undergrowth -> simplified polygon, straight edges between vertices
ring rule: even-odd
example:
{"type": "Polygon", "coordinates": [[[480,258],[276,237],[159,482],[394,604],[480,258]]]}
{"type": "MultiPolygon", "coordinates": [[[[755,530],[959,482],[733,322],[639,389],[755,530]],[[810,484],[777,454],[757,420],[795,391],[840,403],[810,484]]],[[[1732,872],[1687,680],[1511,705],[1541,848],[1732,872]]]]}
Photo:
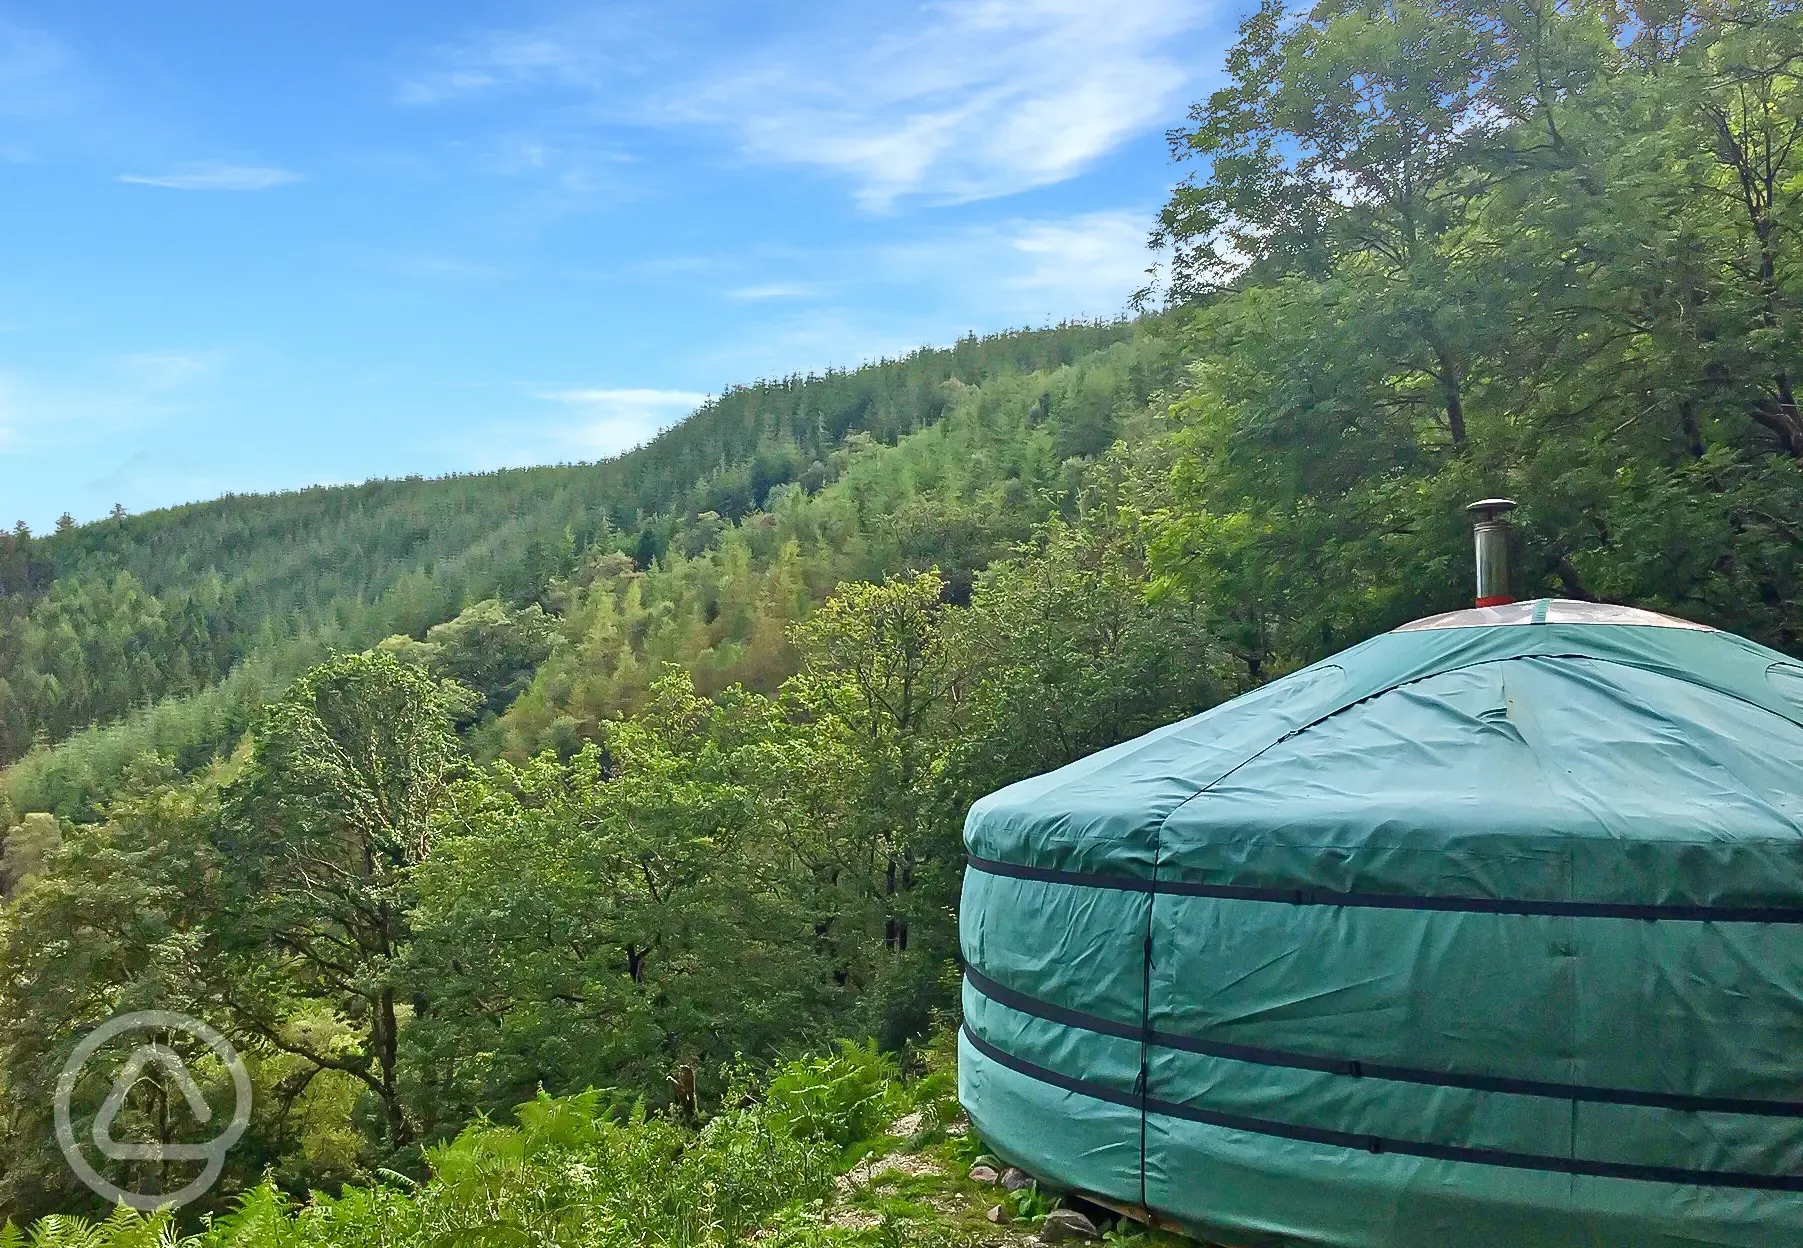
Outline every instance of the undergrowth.
{"type": "MultiPolygon", "coordinates": [[[[913,1055],[912,1073],[873,1046],[843,1042],[834,1052],[789,1063],[759,1088],[741,1072],[729,1080],[723,1109],[697,1128],[636,1108],[623,1113],[596,1092],[561,1098],[542,1096],[517,1108],[514,1125],[478,1124],[429,1153],[430,1178],[417,1184],[396,1175],[385,1184],[297,1201],[267,1182],[241,1197],[232,1208],[187,1228],[169,1211],[145,1215],[122,1208],[104,1220],[49,1216],[28,1229],[0,1226],[0,1248],[599,1248],[737,1248],[755,1241],[759,1248],[968,1248],[983,1244],[1022,1244],[1056,1201],[1035,1189],[1010,1195],[971,1183],[965,1176],[983,1144],[963,1128],[957,1104],[954,1045],[944,1037],[913,1055]],[[984,1215],[996,1203],[1008,1212],[1009,1226],[998,1229],[984,1215]]],[[[1125,1226],[1110,1232],[1109,1242],[1145,1248],[1179,1241],[1136,1234],[1125,1226]]]]}

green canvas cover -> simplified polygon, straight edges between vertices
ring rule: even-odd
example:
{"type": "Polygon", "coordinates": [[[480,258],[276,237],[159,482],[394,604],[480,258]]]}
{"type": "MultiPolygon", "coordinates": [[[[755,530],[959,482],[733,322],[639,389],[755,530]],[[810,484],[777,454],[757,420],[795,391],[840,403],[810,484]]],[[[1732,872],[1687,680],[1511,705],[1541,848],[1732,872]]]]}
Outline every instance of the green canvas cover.
{"type": "Polygon", "coordinates": [[[1047,1181],[1143,1208],[1221,1244],[1430,1245],[1799,1245],[1803,1233],[1803,665],[1738,637],[1643,612],[1547,600],[1417,621],[1197,716],[986,797],[970,811],[960,937],[966,970],[959,1092],[975,1126],[996,1151],[1047,1181]]]}

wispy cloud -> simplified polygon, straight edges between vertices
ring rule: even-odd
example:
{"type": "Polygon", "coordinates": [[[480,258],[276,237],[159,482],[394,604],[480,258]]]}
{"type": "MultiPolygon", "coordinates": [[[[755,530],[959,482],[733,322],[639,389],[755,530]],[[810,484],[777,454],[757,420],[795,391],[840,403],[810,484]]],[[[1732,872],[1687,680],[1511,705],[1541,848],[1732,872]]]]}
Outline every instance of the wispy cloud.
{"type": "Polygon", "coordinates": [[[480,91],[499,84],[502,80],[497,75],[481,71],[467,70],[424,75],[403,84],[397,94],[401,103],[412,105],[426,105],[440,103],[468,93],[480,91]]]}
{"type": "Polygon", "coordinates": [[[938,0],[877,10],[886,19],[874,27],[861,6],[816,9],[791,32],[725,39],[731,60],[675,61],[603,14],[528,31],[488,34],[439,52],[439,67],[406,80],[400,99],[421,106],[505,88],[553,87],[586,92],[612,121],[699,128],[729,136],[744,157],[763,163],[820,168],[847,178],[860,205],[884,212],[906,197],[957,204],[1068,180],[1128,139],[1168,123],[1194,82],[1183,36],[1205,25],[1213,10],[1208,0],[938,0]]]}
{"type": "Polygon", "coordinates": [[[160,174],[126,173],[116,178],[120,182],[183,190],[214,191],[260,191],[300,181],[303,175],[290,170],[269,166],[231,164],[219,162],[197,162],[183,165],[171,172],[160,174]]]}
{"type": "Polygon", "coordinates": [[[534,396],[569,409],[577,419],[550,430],[551,440],[578,458],[601,458],[619,454],[649,440],[661,430],[675,424],[710,397],[702,393],[668,389],[630,388],[583,388],[541,392],[534,396]]]}
{"type": "MultiPolygon", "coordinates": [[[[1151,208],[1142,207],[1041,218],[1013,218],[925,233],[906,240],[862,248],[829,248],[785,257],[785,264],[803,275],[782,285],[811,285],[813,273],[832,274],[818,299],[774,304],[756,318],[708,343],[698,361],[713,375],[737,379],[848,366],[903,354],[925,344],[947,344],[962,332],[986,332],[1079,316],[1107,318],[1124,313],[1152,258],[1144,243],[1151,208]]],[[[720,258],[712,267],[730,265],[731,258],[720,258]]]]}
{"type": "Polygon", "coordinates": [[[829,289],[824,283],[778,281],[737,287],[726,292],[727,298],[740,301],[751,301],[816,298],[829,289]]]}
{"type": "Polygon", "coordinates": [[[47,32],[0,18],[0,115],[23,116],[53,112],[67,104],[76,88],[74,59],[66,46],[47,32]]]}
{"type": "Polygon", "coordinates": [[[1201,20],[1204,10],[1192,0],[1130,0],[1102,5],[1091,0],[974,0],[926,5],[868,44],[852,33],[830,48],[775,48],[758,69],[670,99],[665,107],[671,118],[735,130],[747,155],[784,164],[822,167],[850,178],[861,206],[881,212],[905,195],[962,203],[1055,183],[1075,175],[1128,138],[1167,122],[1190,77],[1169,41],[1201,20]]]}
{"type": "Polygon", "coordinates": [[[605,57],[599,54],[624,32],[618,28],[601,29],[603,14],[540,31],[489,31],[460,44],[440,49],[440,67],[415,74],[402,83],[396,95],[401,103],[414,106],[434,105],[500,88],[550,80],[575,85],[592,84],[605,57]]]}
{"type": "Polygon", "coordinates": [[[1123,313],[1133,292],[1142,284],[1150,258],[1145,242],[1149,210],[1125,209],[1046,219],[1014,219],[959,229],[934,237],[881,247],[874,264],[893,283],[913,283],[940,289],[1023,324],[1070,316],[1112,317],[1123,313]]]}
{"type": "Polygon", "coordinates": [[[1130,298],[1148,279],[1146,271],[1153,258],[1146,246],[1150,210],[1122,210],[1083,214],[1062,220],[1014,221],[999,227],[1007,252],[1000,284],[1028,313],[1042,317],[1063,314],[1110,317],[1123,313],[1130,298]]]}

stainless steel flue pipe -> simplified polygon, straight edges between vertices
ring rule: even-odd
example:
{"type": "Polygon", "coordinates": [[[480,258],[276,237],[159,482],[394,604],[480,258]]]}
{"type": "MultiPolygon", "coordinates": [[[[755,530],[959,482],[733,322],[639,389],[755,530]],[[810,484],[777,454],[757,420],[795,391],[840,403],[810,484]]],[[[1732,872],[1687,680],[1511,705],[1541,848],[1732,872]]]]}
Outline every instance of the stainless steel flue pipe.
{"type": "Polygon", "coordinates": [[[1476,606],[1481,607],[1504,605],[1514,601],[1508,589],[1508,543],[1509,525],[1506,515],[1518,505],[1513,500],[1502,498],[1489,498],[1469,504],[1466,510],[1475,517],[1474,529],[1477,583],[1476,606]]]}

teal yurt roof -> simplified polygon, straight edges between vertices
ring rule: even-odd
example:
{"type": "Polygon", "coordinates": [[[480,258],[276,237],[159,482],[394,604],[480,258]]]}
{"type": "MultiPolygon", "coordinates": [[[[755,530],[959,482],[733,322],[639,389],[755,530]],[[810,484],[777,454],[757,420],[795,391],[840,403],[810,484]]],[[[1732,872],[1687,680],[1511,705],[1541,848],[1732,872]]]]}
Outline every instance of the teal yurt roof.
{"type": "Polygon", "coordinates": [[[1543,599],[1419,620],[1199,715],[984,798],[969,813],[961,936],[967,969],[960,1094],[985,1139],[1033,1173],[1236,1244],[1795,1244],[1803,1239],[1803,664],[1721,631],[1633,609],[1543,599]]]}

